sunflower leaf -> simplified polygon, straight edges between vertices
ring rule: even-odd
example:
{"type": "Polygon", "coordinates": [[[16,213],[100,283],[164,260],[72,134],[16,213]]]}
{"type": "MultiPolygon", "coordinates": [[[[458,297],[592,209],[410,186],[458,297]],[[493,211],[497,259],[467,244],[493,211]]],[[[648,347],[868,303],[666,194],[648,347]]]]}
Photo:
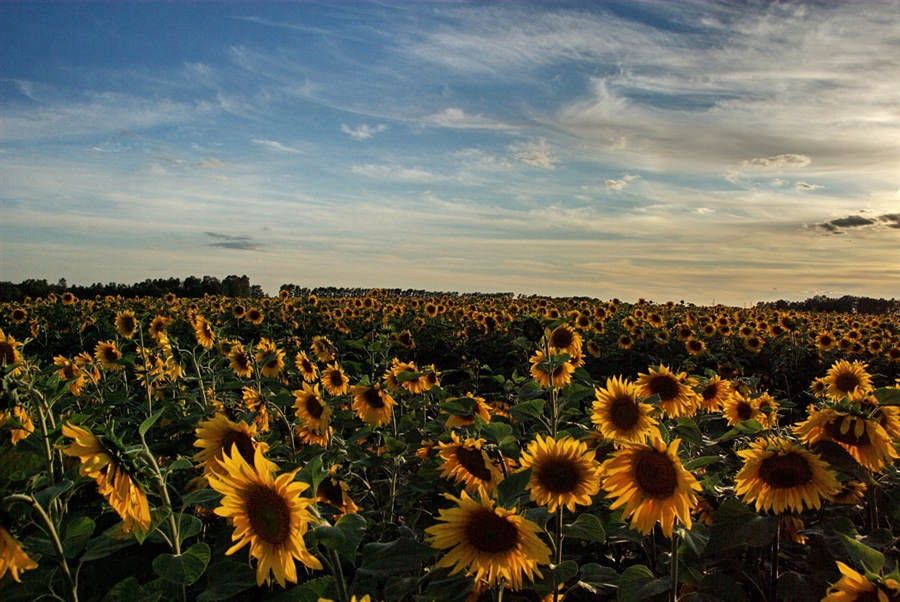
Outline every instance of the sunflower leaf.
{"type": "Polygon", "coordinates": [[[34,494],[34,498],[41,506],[45,508],[55,499],[73,486],[73,481],[65,479],[57,484],[46,488],[34,494]]]}
{"type": "Polygon", "coordinates": [[[186,495],[182,499],[182,503],[183,507],[194,506],[209,509],[213,509],[219,506],[223,495],[213,489],[199,489],[186,495]]]}
{"type": "Polygon", "coordinates": [[[157,421],[162,415],[165,410],[164,409],[156,412],[144,420],[139,427],[139,435],[143,438],[149,430],[157,421]]]}
{"type": "Polygon", "coordinates": [[[517,396],[519,400],[527,401],[534,400],[544,395],[544,391],[538,382],[531,380],[529,380],[520,388],[517,396]]]}
{"type": "Polygon", "coordinates": [[[438,551],[431,547],[410,538],[400,538],[391,542],[385,543],[369,543],[362,548],[362,560],[358,573],[373,576],[384,576],[416,570],[420,564],[435,555],[438,551]]]}
{"type": "Polygon", "coordinates": [[[683,464],[683,468],[689,471],[693,471],[703,467],[705,467],[716,462],[722,461],[722,456],[715,455],[713,456],[702,456],[688,461],[683,464]]]}
{"type": "Polygon", "coordinates": [[[511,406],[509,409],[511,416],[517,421],[521,422],[535,419],[542,415],[545,403],[545,399],[531,399],[531,400],[511,406]]]}
{"type": "Polygon", "coordinates": [[[810,446],[811,451],[819,455],[820,458],[839,470],[859,480],[867,483],[871,486],[877,485],[877,483],[866,468],[861,465],[846,449],[836,442],[828,440],[820,440],[810,446]]]}
{"type": "Polygon", "coordinates": [[[644,586],[654,581],[654,577],[649,568],[643,565],[633,565],[624,570],[619,579],[617,594],[617,602],[636,602],[645,598],[640,592],[644,586]]]}
{"type": "Polygon", "coordinates": [[[595,542],[604,542],[606,535],[600,520],[594,514],[583,513],[571,524],[563,526],[563,536],[595,542]]]}
{"type": "Polygon", "coordinates": [[[880,573],[884,564],[884,555],[880,552],[866,545],[854,538],[839,532],[839,534],[849,552],[869,571],[876,574],[880,573]]]}
{"type": "Polygon", "coordinates": [[[206,572],[207,589],[202,592],[197,598],[197,602],[212,602],[230,599],[236,595],[256,585],[255,571],[246,564],[226,560],[209,566],[206,572]]]}
{"type": "Polygon", "coordinates": [[[878,400],[879,405],[900,405],[900,388],[894,387],[887,387],[874,390],[873,393],[874,397],[878,400]]]}
{"type": "MultiPolygon", "coordinates": [[[[747,596],[741,587],[733,578],[726,574],[721,572],[716,572],[703,577],[698,589],[699,599],[705,602],[747,602],[747,596]]],[[[792,599],[790,598],[780,598],[783,599],[792,599]]]]}
{"type": "Polygon", "coordinates": [[[97,524],[88,517],[81,516],[69,521],[65,529],[65,534],[62,545],[66,558],[75,558],[89,540],[97,524]]]}
{"type": "Polygon", "coordinates": [[[190,585],[197,581],[206,569],[211,553],[210,547],[205,543],[201,542],[193,545],[180,555],[166,554],[160,554],[153,560],[152,565],[153,571],[165,581],[182,585],[190,585]]]}
{"type": "Polygon", "coordinates": [[[124,548],[137,543],[136,538],[132,537],[130,533],[125,533],[123,529],[123,523],[120,522],[109,528],[100,535],[87,542],[85,552],[81,559],[84,562],[100,559],[108,556],[124,548]]]}
{"type": "Polygon", "coordinates": [[[594,563],[588,563],[580,567],[581,578],[578,585],[594,593],[599,593],[604,588],[610,588],[617,587],[619,582],[619,575],[614,569],[594,563]]]}
{"type": "Polygon", "coordinates": [[[567,582],[578,574],[578,565],[574,561],[568,560],[552,567],[550,571],[542,570],[544,577],[530,586],[526,586],[526,589],[532,589],[537,592],[546,594],[555,591],[562,584],[567,582]]]}
{"type": "Polygon", "coordinates": [[[525,470],[516,472],[511,474],[500,482],[497,487],[498,500],[501,505],[508,508],[512,507],[517,504],[522,499],[528,497],[528,493],[525,488],[530,480],[532,472],[530,467],[525,470]]]}

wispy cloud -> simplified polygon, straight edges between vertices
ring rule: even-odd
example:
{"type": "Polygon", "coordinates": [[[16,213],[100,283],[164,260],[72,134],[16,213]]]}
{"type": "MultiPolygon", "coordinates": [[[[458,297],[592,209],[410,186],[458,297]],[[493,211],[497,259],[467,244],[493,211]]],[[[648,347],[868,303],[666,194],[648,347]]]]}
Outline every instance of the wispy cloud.
{"type": "Polygon", "coordinates": [[[248,236],[244,235],[230,235],[212,232],[204,232],[205,235],[217,240],[217,242],[209,243],[209,246],[225,248],[229,249],[251,251],[260,250],[261,245],[253,240],[248,236]]]}
{"type": "Polygon", "coordinates": [[[253,143],[275,151],[298,154],[304,152],[299,149],[289,146],[275,140],[253,139],[253,143]]]}
{"type": "Polygon", "coordinates": [[[800,168],[805,167],[812,162],[810,158],[804,155],[794,154],[781,154],[775,156],[764,158],[757,158],[741,161],[742,165],[751,167],[778,168],[800,168]]]}
{"type": "Polygon", "coordinates": [[[367,124],[363,124],[355,128],[352,128],[346,124],[342,124],[341,129],[342,132],[350,136],[352,139],[361,141],[370,139],[375,134],[383,132],[389,128],[385,125],[381,124],[371,127],[367,124]]]}
{"type": "Polygon", "coordinates": [[[552,154],[549,144],[545,138],[541,138],[533,142],[526,142],[512,145],[508,148],[514,153],[514,157],[525,164],[542,169],[553,170],[557,161],[556,157],[552,154]]]}

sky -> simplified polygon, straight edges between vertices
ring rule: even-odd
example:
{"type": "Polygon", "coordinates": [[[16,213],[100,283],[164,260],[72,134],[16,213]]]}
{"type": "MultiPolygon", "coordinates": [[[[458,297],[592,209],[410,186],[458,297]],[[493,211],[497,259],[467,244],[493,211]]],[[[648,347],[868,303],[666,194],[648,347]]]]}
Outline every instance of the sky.
{"type": "Polygon", "coordinates": [[[900,298],[900,2],[512,2],[60,3],[3,1],[0,5],[0,280],[59,279],[82,285],[173,277],[245,275],[273,296],[281,284],[592,297],[750,306],[760,301],[846,295],[900,298]]]}

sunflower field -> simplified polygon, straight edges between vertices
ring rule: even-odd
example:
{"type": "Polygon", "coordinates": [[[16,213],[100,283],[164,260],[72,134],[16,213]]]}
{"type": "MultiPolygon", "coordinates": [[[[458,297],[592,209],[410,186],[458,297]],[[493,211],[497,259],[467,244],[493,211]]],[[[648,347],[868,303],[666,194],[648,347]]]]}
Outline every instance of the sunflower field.
{"type": "Polygon", "coordinates": [[[900,601],[900,477],[900,317],[609,301],[590,299],[447,294],[403,295],[377,289],[355,296],[280,293],[276,298],[74,297],[71,293],[0,304],[0,599],[7,601],[268,600],[313,602],[682,600],[700,601],[900,601]]]}

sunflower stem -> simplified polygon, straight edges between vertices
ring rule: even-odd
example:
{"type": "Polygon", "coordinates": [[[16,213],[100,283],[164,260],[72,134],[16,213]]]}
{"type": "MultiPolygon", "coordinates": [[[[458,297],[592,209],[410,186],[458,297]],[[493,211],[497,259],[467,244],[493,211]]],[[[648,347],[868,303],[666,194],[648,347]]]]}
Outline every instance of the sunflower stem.
{"type": "Polygon", "coordinates": [[[772,551],[770,572],[769,595],[769,602],[776,602],[777,598],[777,584],[779,568],[779,559],[781,532],[782,529],[780,521],[777,531],[775,539],[772,544],[772,551]]]}
{"type": "Polygon", "coordinates": [[[336,585],[338,590],[338,597],[340,602],[350,602],[348,597],[347,588],[341,565],[340,559],[335,549],[329,548],[329,554],[331,561],[332,569],[334,573],[336,585]]]}
{"type": "Polygon", "coordinates": [[[866,497],[870,526],[870,532],[879,528],[879,515],[877,499],[877,489],[870,484],[866,488],[866,497]]]}
{"type": "Polygon", "coordinates": [[[55,525],[43,508],[33,496],[21,494],[13,494],[6,497],[4,501],[8,503],[15,502],[20,502],[28,504],[39,514],[47,529],[52,542],[61,568],[63,573],[63,577],[69,592],[71,601],[78,602],[77,585],[73,578],[67,563],[61,542],[55,525]]]}
{"type": "Polygon", "coordinates": [[[678,520],[676,517],[675,522],[676,529],[673,529],[671,540],[671,554],[670,558],[671,568],[670,572],[671,576],[671,601],[676,602],[678,597],[679,577],[678,560],[679,562],[679,537],[677,531],[677,526],[678,520]]]}

